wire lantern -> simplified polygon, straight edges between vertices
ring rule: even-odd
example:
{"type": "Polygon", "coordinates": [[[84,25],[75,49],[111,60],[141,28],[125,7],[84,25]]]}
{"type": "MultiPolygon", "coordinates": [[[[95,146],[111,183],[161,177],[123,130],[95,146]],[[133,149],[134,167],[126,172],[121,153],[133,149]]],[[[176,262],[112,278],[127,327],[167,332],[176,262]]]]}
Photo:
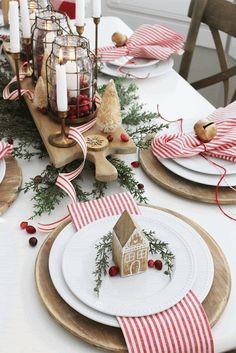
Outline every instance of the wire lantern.
{"type": "Polygon", "coordinates": [[[85,37],[74,35],[65,35],[56,38],[52,46],[52,51],[46,63],[47,88],[49,108],[49,113],[54,119],[58,120],[56,96],[56,65],[59,63],[65,65],[67,82],[68,108],[68,113],[66,121],[66,124],[71,125],[78,125],[86,123],[95,117],[96,112],[95,95],[96,82],[94,75],[94,56],[90,50],[89,42],[85,37]]]}

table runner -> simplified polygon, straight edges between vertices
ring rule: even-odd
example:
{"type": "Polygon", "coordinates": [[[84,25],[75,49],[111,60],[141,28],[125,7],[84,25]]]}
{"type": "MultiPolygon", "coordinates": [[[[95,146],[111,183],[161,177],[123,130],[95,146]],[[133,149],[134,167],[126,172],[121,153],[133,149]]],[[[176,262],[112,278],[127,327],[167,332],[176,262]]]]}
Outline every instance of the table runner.
{"type": "MultiPolygon", "coordinates": [[[[143,317],[116,317],[122,330],[128,349],[129,353],[214,353],[214,346],[210,326],[202,305],[192,291],[190,290],[184,298],[178,303],[169,309],[157,314],[143,317]]],[[[86,202],[74,203],[68,206],[69,211],[74,225],[77,230],[96,220],[113,215],[117,215],[122,213],[126,209],[132,214],[139,214],[140,211],[129,193],[121,193],[113,195],[107,196],[100,199],[86,202]]]]}

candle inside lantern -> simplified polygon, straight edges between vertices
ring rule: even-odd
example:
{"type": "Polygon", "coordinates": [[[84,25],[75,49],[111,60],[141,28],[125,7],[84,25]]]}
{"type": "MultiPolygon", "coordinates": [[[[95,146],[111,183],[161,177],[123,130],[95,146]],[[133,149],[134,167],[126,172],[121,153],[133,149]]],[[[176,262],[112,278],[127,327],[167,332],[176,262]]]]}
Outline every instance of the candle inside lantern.
{"type": "Polygon", "coordinates": [[[68,109],[67,87],[66,70],[65,64],[64,66],[63,64],[63,58],[61,48],[59,51],[59,64],[56,65],[56,89],[57,103],[57,107],[58,111],[63,112],[67,111],[68,109]]]}
{"type": "Polygon", "coordinates": [[[76,26],[84,26],[85,18],[85,4],[84,0],[76,0],[76,26]]]}
{"type": "Polygon", "coordinates": [[[93,0],[92,5],[93,10],[92,15],[95,18],[100,18],[101,16],[101,0],[93,0]]]}
{"type": "Polygon", "coordinates": [[[30,38],[31,36],[31,29],[29,13],[28,5],[28,1],[26,0],[20,0],[20,7],[21,21],[23,36],[23,38],[30,38]]]}
{"type": "Polygon", "coordinates": [[[11,52],[14,53],[19,53],[20,51],[20,40],[19,21],[19,16],[18,1],[10,1],[9,6],[9,14],[10,34],[10,42],[11,52]]]}
{"type": "Polygon", "coordinates": [[[79,95],[80,85],[80,70],[75,59],[75,55],[74,55],[73,51],[71,51],[70,56],[70,60],[67,61],[66,66],[67,86],[68,91],[69,89],[69,95],[72,97],[76,97],[79,95]]]}

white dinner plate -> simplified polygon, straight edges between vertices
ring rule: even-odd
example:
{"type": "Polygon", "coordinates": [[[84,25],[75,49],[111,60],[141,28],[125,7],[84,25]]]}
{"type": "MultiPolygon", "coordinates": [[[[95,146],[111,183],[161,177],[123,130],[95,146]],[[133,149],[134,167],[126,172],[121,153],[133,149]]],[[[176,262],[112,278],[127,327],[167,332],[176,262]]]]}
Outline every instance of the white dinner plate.
{"type": "MultiPolygon", "coordinates": [[[[159,159],[160,163],[161,163],[168,169],[174,173],[188,180],[198,183],[211,186],[217,186],[218,183],[220,178],[220,175],[215,175],[200,173],[184,167],[175,162],[174,160],[170,159],[166,159],[162,158],[164,159],[159,159]]],[[[234,186],[236,185],[236,174],[230,174],[225,177],[221,182],[220,188],[221,187],[234,186]]]]}
{"type": "MultiPolygon", "coordinates": [[[[212,175],[218,175],[218,176],[222,174],[222,169],[212,164],[205,159],[199,155],[189,158],[177,158],[173,159],[176,163],[183,167],[199,173],[207,174],[212,175]]],[[[207,156],[207,158],[220,165],[224,167],[227,171],[227,175],[236,174],[236,163],[213,157],[207,156]]],[[[188,119],[183,121],[183,132],[193,132],[193,127],[196,122],[196,119],[188,119]]],[[[174,133],[179,132],[179,124],[170,124],[168,128],[165,133],[170,134],[174,133]]],[[[162,132],[163,133],[164,129],[162,132]]]]}
{"type": "MultiPolygon", "coordinates": [[[[66,284],[63,277],[61,263],[64,250],[67,244],[75,233],[74,225],[70,224],[63,229],[54,242],[49,255],[49,269],[51,278],[54,285],[59,294],[70,306],[83,315],[93,320],[110,326],[119,327],[116,318],[113,316],[105,314],[91,308],[75,297],[66,284]]],[[[182,227],[187,228],[188,232],[186,239],[194,249],[194,253],[197,271],[195,280],[193,284],[192,289],[201,303],[204,300],[208,293],[212,284],[214,273],[213,261],[207,245],[193,228],[181,220],[172,215],[171,215],[159,210],[142,207],[141,206],[142,214],[150,214],[155,218],[158,214],[168,222],[172,222],[175,226],[176,230],[181,232],[183,236],[182,227]]]]}
{"type": "MultiPolygon", "coordinates": [[[[122,278],[120,276],[114,277],[105,276],[101,288],[99,298],[94,291],[95,283],[94,278],[96,249],[95,246],[101,239],[101,237],[111,231],[119,216],[108,217],[91,223],[75,234],[65,249],[62,261],[62,269],[65,281],[70,289],[78,299],[94,309],[110,315],[119,316],[139,316],[148,315],[160,312],[169,308],[181,300],[192,287],[195,278],[196,270],[194,257],[191,248],[184,238],[180,233],[175,230],[174,226],[162,221],[160,217],[153,218],[149,215],[133,216],[142,229],[150,230],[156,230],[158,238],[168,243],[170,248],[175,255],[174,269],[171,279],[162,272],[150,270],[150,269],[141,274],[122,278]]],[[[110,265],[113,263],[110,258],[110,265]]]]}
{"type": "Polygon", "coordinates": [[[5,175],[6,169],[6,163],[4,159],[1,159],[0,162],[0,185],[3,180],[5,175]]]}
{"type": "Polygon", "coordinates": [[[122,70],[123,72],[118,71],[118,67],[115,67],[115,66],[108,63],[104,63],[100,71],[105,74],[116,77],[127,77],[131,79],[141,78],[151,78],[159,76],[167,73],[172,69],[174,62],[172,58],[169,58],[169,59],[165,61],[161,61],[152,66],[144,68],[137,69],[131,68],[123,68],[122,70]]]}
{"type": "Polygon", "coordinates": [[[130,56],[123,56],[111,62],[109,62],[109,64],[120,67],[121,66],[127,68],[132,68],[136,69],[139,68],[143,68],[148,67],[154,65],[160,61],[156,59],[153,59],[137,58],[130,56]]]}

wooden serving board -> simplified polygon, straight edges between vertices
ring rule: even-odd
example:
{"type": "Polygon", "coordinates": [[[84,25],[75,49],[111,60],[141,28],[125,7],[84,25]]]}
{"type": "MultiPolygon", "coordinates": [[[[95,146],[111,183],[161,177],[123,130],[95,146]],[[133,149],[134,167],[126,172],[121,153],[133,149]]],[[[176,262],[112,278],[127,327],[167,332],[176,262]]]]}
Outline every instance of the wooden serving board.
{"type": "Polygon", "coordinates": [[[17,197],[22,183],[22,175],[21,170],[16,160],[16,159],[11,156],[7,156],[5,159],[6,163],[6,172],[3,180],[0,184],[0,215],[7,211],[7,210],[17,197]]]}
{"type": "MultiPolygon", "coordinates": [[[[26,97],[24,97],[33,118],[49,155],[51,161],[56,168],[59,168],[77,159],[83,158],[82,151],[78,145],[66,148],[60,148],[50,145],[48,141],[49,135],[60,132],[60,125],[54,121],[47,115],[43,114],[37,110],[32,102],[26,97]]],[[[88,150],[87,159],[95,164],[95,177],[97,180],[107,182],[116,180],[118,175],[115,167],[105,158],[108,156],[114,154],[127,154],[136,152],[136,147],[131,138],[128,142],[121,142],[120,137],[121,133],[125,133],[124,129],[120,126],[113,134],[113,141],[108,144],[103,150],[88,150]]],[[[15,72],[15,67],[14,60],[9,52],[9,43],[4,42],[4,47],[5,53],[14,72],[15,72]]],[[[29,90],[33,92],[34,88],[31,78],[25,78],[21,83],[21,87],[29,90]]],[[[106,137],[108,135],[101,132],[100,131],[97,124],[88,131],[84,133],[84,136],[98,134],[106,137]]]]}
{"type": "MultiPolygon", "coordinates": [[[[53,242],[63,229],[70,221],[63,222],[55,231],[53,231],[43,244],[38,254],[35,267],[35,276],[37,288],[40,296],[49,313],[58,323],[77,337],[96,347],[113,352],[122,353],[128,353],[123,335],[120,329],[101,324],[87,318],[77,312],[68,305],[59,295],[54,287],[50,277],[48,266],[48,259],[53,242]]],[[[212,237],[202,228],[196,223],[184,216],[174,211],[153,206],[146,206],[162,210],[179,218],[194,228],[198,233],[206,242],[211,252],[214,263],[214,280],[210,292],[202,304],[208,317],[211,327],[218,321],[223,312],[228,301],[231,289],[231,279],[229,266],[223,253],[212,237]]]]}
{"type": "MultiPolygon", "coordinates": [[[[212,204],[216,202],[215,187],[193,182],[183,178],[175,174],[163,166],[158,160],[152,153],[150,148],[146,150],[141,150],[139,154],[139,159],[142,167],[145,172],[152,180],[166,189],[171,192],[183,197],[190,199],[212,204]]],[[[219,200],[221,205],[226,204],[236,204],[236,192],[228,187],[219,187],[219,200]]]]}

